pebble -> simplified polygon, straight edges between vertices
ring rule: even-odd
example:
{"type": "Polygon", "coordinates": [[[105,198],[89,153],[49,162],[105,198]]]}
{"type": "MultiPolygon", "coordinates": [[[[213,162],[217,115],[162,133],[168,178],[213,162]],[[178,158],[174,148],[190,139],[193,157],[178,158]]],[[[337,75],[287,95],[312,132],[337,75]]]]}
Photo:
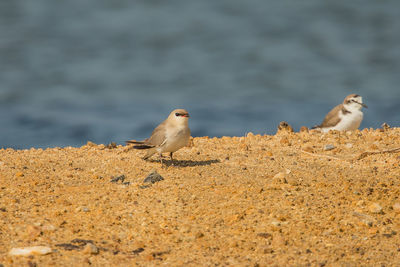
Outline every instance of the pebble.
{"type": "Polygon", "coordinates": [[[289,132],[293,132],[293,130],[292,126],[289,125],[286,121],[282,121],[278,126],[278,131],[285,130],[289,132]]]}
{"type": "Polygon", "coordinates": [[[375,213],[380,213],[382,211],[382,207],[377,203],[373,203],[371,204],[370,204],[368,208],[370,212],[375,213]]]}
{"type": "Polygon", "coordinates": [[[78,207],[74,210],[77,212],[83,211],[84,212],[88,212],[91,210],[89,208],[85,207],[78,207]]]}
{"type": "Polygon", "coordinates": [[[13,248],[9,251],[9,255],[14,256],[23,256],[40,255],[44,255],[48,254],[52,252],[52,250],[50,247],[42,246],[35,246],[31,247],[15,248],[13,248]]]}
{"type": "Polygon", "coordinates": [[[335,146],[331,144],[328,144],[324,146],[324,150],[327,151],[332,150],[336,147],[335,146]]]}
{"type": "Polygon", "coordinates": [[[353,144],[352,143],[348,143],[344,146],[346,146],[346,148],[352,148],[353,146],[353,144]]]}
{"type": "Polygon", "coordinates": [[[400,202],[395,202],[397,203],[393,204],[393,209],[396,213],[400,213],[400,202]]]}
{"type": "Polygon", "coordinates": [[[276,174],[276,176],[275,174],[273,178],[276,179],[281,179],[285,178],[285,173],[284,172],[280,172],[276,174]]]}
{"type": "Polygon", "coordinates": [[[278,183],[287,183],[286,176],[284,172],[280,172],[276,174],[273,178],[273,182],[278,183]]]}
{"type": "MultiPolygon", "coordinates": [[[[356,204],[356,206],[361,207],[365,205],[365,201],[363,200],[359,200],[356,204]]],[[[358,195],[360,194],[359,192],[358,195]]]]}
{"type": "Polygon", "coordinates": [[[86,146],[91,147],[97,147],[97,144],[94,143],[90,141],[88,141],[86,145],[86,146]]]}
{"type": "Polygon", "coordinates": [[[46,225],[42,227],[42,230],[45,231],[54,231],[58,229],[53,225],[49,224],[50,225],[46,225]]]}
{"type": "Polygon", "coordinates": [[[82,251],[85,254],[94,255],[99,253],[99,249],[93,244],[91,243],[87,243],[82,251]]]}
{"type": "Polygon", "coordinates": [[[370,217],[372,216],[367,215],[357,212],[353,212],[353,215],[358,218],[361,222],[367,226],[371,227],[372,226],[374,222],[374,218],[370,217]]]}
{"type": "Polygon", "coordinates": [[[28,237],[32,239],[36,238],[41,235],[41,229],[37,226],[30,225],[26,227],[26,231],[25,232],[26,237],[28,237]]]}
{"type": "Polygon", "coordinates": [[[143,182],[146,183],[151,183],[153,184],[160,181],[164,180],[164,178],[159,174],[158,174],[156,170],[153,170],[144,180],[143,182]]]}
{"type": "Polygon", "coordinates": [[[121,183],[123,183],[125,179],[125,175],[119,175],[121,176],[113,177],[110,181],[110,182],[115,183],[119,182],[117,181],[121,181],[121,183]]]}
{"type": "Polygon", "coordinates": [[[281,222],[277,221],[278,220],[274,220],[270,223],[274,226],[277,227],[281,226],[281,222]]]}
{"type": "Polygon", "coordinates": [[[309,131],[308,127],[304,126],[303,125],[300,129],[300,132],[309,132],[309,131]]]}

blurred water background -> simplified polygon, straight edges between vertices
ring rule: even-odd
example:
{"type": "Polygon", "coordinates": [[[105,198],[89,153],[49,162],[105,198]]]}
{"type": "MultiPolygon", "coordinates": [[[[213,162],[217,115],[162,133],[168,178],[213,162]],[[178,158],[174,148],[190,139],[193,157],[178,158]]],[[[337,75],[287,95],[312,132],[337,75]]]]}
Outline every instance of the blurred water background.
{"type": "Polygon", "coordinates": [[[369,108],[365,110],[361,128],[378,127],[384,122],[399,127],[400,98],[400,1],[344,0],[271,1],[257,0],[206,0],[198,1],[176,0],[165,1],[159,0],[0,0],[0,147],[19,148],[65,146],[81,146],[89,140],[97,143],[122,142],[128,139],[143,139],[175,108],[186,108],[191,115],[190,124],[193,136],[242,136],[249,132],[257,134],[274,134],[280,121],[285,120],[297,130],[304,125],[309,127],[321,122],[326,113],[351,93],[361,94],[369,108]]]}

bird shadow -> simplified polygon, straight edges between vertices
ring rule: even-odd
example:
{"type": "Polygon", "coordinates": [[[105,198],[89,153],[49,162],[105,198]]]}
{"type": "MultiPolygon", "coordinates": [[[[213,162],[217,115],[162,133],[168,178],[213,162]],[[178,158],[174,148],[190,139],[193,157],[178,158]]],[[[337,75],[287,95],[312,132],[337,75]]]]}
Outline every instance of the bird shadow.
{"type": "MultiPolygon", "coordinates": [[[[220,160],[217,159],[213,160],[196,161],[190,160],[169,160],[163,159],[163,165],[168,167],[172,166],[177,167],[184,167],[203,166],[207,166],[213,164],[220,163],[220,160]]],[[[157,163],[155,162],[160,163],[160,160],[148,159],[147,162],[157,163]]]]}

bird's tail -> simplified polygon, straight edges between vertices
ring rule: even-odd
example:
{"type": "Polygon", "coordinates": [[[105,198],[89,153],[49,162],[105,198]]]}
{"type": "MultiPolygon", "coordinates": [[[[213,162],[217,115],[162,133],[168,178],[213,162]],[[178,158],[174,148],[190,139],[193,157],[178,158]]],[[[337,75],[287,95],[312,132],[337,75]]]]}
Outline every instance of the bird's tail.
{"type": "Polygon", "coordinates": [[[130,141],[126,141],[126,143],[127,145],[132,144],[134,145],[133,148],[138,149],[147,149],[154,148],[154,145],[146,144],[145,141],[140,141],[132,140],[128,140],[130,141]]]}

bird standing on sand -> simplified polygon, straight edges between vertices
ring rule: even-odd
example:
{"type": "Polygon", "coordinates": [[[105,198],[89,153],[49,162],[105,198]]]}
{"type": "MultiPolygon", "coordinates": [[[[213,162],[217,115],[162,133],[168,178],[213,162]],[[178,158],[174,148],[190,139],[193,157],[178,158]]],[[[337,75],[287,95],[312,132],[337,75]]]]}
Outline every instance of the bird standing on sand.
{"type": "Polygon", "coordinates": [[[344,99],[343,103],[337,106],[330,111],[326,116],[324,120],[320,125],[313,127],[313,129],[318,129],[323,132],[327,132],[331,130],[345,131],[358,129],[360,125],[363,118],[363,112],[361,111],[362,107],[368,108],[362,101],[362,97],[356,94],[350,94],[344,99]]]}
{"type": "Polygon", "coordinates": [[[169,114],[168,118],[156,127],[152,133],[150,138],[143,141],[138,141],[134,140],[126,141],[127,144],[133,144],[133,148],[138,149],[147,149],[147,153],[143,159],[147,159],[156,153],[160,153],[161,162],[162,164],[162,153],[170,152],[171,162],[173,159],[173,153],[183,147],[188,145],[189,143],[191,133],[188,125],[188,121],[189,115],[187,111],[183,109],[175,109],[169,114]]]}

